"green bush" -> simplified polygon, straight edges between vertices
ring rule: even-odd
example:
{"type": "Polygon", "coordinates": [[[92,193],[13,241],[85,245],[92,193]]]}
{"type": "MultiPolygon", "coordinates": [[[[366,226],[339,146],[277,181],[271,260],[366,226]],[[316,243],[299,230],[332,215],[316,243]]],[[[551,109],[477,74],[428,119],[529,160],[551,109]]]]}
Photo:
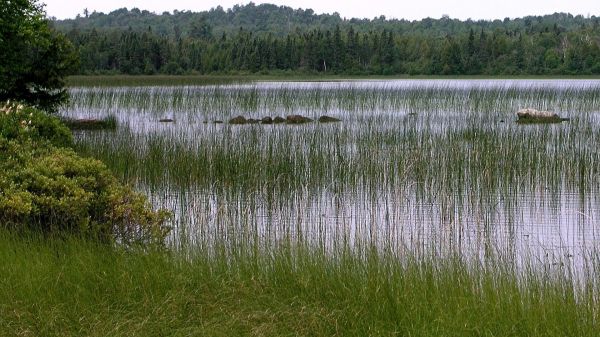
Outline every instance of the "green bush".
{"type": "Polygon", "coordinates": [[[119,183],[103,163],[97,160],[79,157],[72,149],[57,146],[73,142],[70,133],[57,119],[30,108],[17,108],[8,113],[4,111],[0,118],[0,226],[18,230],[32,230],[54,235],[72,234],[95,239],[105,242],[119,242],[127,245],[140,244],[162,244],[169,231],[165,223],[170,214],[165,211],[154,211],[144,196],[119,183]]]}
{"type": "Polygon", "coordinates": [[[28,139],[40,142],[49,142],[53,145],[59,147],[71,147],[73,144],[73,139],[70,131],[58,118],[33,108],[24,106],[15,102],[13,104],[9,101],[0,108],[0,136],[9,139],[23,140],[28,139]]]}

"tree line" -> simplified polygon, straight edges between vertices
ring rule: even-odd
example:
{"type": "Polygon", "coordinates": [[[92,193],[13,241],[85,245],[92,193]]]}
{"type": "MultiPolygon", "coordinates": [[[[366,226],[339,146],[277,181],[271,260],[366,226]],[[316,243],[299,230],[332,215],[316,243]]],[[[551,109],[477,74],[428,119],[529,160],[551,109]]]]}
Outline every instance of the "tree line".
{"type": "Polygon", "coordinates": [[[132,30],[112,30],[68,31],[67,36],[77,49],[80,57],[80,74],[108,73],[133,74],[236,73],[265,73],[282,71],[302,73],[351,74],[469,75],[564,74],[580,75],[587,74],[600,74],[600,29],[596,27],[586,27],[569,32],[554,29],[532,34],[526,32],[496,30],[492,32],[471,30],[467,33],[440,37],[407,35],[385,30],[360,33],[350,27],[344,31],[338,26],[331,30],[316,29],[306,32],[293,33],[281,38],[272,34],[260,35],[241,29],[236,34],[215,37],[202,30],[177,39],[153,33],[151,28],[143,32],[132,30]]]}
{"type": "Polygon", "coordinates": [[[544,16],[488,21],[462,21],[445,17],[438,19],[424,19],[419,21],[391,20],[382,17],[371,19],[341,19],[337,13],[316,15],[312,11],[249,3],[225,11],[220,7],[202,13],[182,12],[156,14],[145,11],[120,9],[109,14],[95,13],[74,19],[54,22],[56,28],[63,32],[74,45],[80,56],[80,74],[235,74],[258,73],[308,73],[362,75],[547,75],[575,75],[600,74],[600,25],[598,17],[587,18],[560,13],[544,16]],[[240,24],[235,30],[231,23],[240,24]]]}
{"type": "Polygon", "coordinates": [[[219,6],[206,11],[196,12],[176,10],[172,13],[166,12],[159,14],[135,8],[130,10],[123,8],[115,10],[107,14],[87,11],[73,19],[59,20],[54,21],[56,27],[61,33],[73,29],[89,30],[94,29],[111,29],[144,31],[150,26],[156,34],[173,38],[185,37],[200,29],[208,28],[213,36],[220,36],[224,33],[231,35],[236,33],[240,28],[260,35],[269,33],[282,38],[292,33],[310,31],[314,29],[332,30],[337,26],[346,31],[351,25],[354,30],[362,33],[386,30],[401,34],[413,35],[442,36],[468,33],[470,29],[477,31],[483,29],[490,32],[499,29],[509,31],[542,32],[556,25],[561,31],[572,31],[584,26],[597,25],[600,18],[595,16],[587,17],[565,13],[558,13],[540,16],[527,16],[522,18],[487,20],[468,20],[463,21],[446,16],[436,19],[428,17],[421,20],[410,21],[405,19],[387,18],[383,15],[371,19],[363,18],[342,18],[339,13],[326,14],[316,14],[313,10],[266,4],[255,5],[251,2],[245,5],[236,5],[226,10],[219,6]]]}

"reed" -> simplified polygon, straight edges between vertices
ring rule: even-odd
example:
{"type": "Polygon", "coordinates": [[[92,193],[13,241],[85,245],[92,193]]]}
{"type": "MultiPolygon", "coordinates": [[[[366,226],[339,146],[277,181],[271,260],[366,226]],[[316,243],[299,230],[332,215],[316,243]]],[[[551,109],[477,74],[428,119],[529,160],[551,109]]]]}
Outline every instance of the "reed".
{"type": "Polygon", "coordinates": [[[115,118],[116,129],[75,131],[76,148],[81,154],[101,159],[121,178],[146,193],[155,206],[174,210],[173,230],[167,251],[127,251],[71,238],[58,240],[0,234],[0,335],[52,336],[243,335],[278,336],[282,335],[531,336],[596,336],[599,329],[599,257],[597,232],[599,215],[599,81],[381,81],[222,83],[172,82],[167,86],[147,86],[143,83],[123,82],[120,86],[72,87],[72,101],[60,114],[70,118],[115,118]],[[248,117],[302,114],[313,118],[325,114],[343,119],[342,123],[291,125],[235,125],[210,123],[242,114],[248,117]],[[514,112],[523,107],[552,110],[572,119],[567,123],[551,125],[516,125],[514,112]],[[174,123],[160,123],[163,118],[173,119],[174,123]]]}
{"type": "Polygon", "coordinates": [[[495,249],[505,258],[518,260],[537,259],[548,265],[566,263],[581,274],[585,252],[597,246],[598,156],[596,145],[600,136],[596,114],[600,88],[597,81],[386,81],[380,82],[264,83],[160,87],[72,88],[72,104],[63,111],[65,116],[114,114],[120,123],[117,131],[81,132],[76,135],[79,153],[103,159],[119,177],[146,191],[158,206],[176,210],[172,246],[185,249],[197,246],[213,249],[225,243],[232,255],[246,242],[251,250],[264,250],[285,242],[330,252],[339,244],[395,250],[409,248],[414,254],[434,248],[442,255],[457,252],[477,262],[495,249]],[[212,124],[210,120],[223,120],[241,114],[252,117],[298,114],[316,117],[325,113],[343,119],[337,124],[278,125],[244,125],[212,124]],[[559,125],[516,125],[514,111],[526,106],[559,112],[572,120],[559,125]],[[165,124],[157,121],[168,116],[176,122],[165,124]]]}

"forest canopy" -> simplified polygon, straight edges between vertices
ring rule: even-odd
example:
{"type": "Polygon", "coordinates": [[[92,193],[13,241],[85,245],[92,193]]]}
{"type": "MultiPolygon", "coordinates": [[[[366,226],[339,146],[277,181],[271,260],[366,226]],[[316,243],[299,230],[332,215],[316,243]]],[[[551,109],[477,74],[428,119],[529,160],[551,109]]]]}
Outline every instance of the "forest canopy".
{"type": "Polygon", "coordinates": [[[251,3],[244,6],[237,5],[227,11],[220,7],[203,12],[176,11],[157,14],[137,9],[119,9],[108,14],[93,12],[73,19],[53,22],[76,47],[81,58],[80,74],[106,73],[143,74],[165,73],[170,74],[192,73],[196,74],[297,73],[412,75],[579,75],[600,74],[600,19],[595,16],[587,17],[558,13],[551,15],[488,21],[458,20],[447,17],[414,21],[387,19],[383,16],[371,19],[345,19],[336,14],[316,14],[312,11],[268,4],[258,5],[251,3]]]}

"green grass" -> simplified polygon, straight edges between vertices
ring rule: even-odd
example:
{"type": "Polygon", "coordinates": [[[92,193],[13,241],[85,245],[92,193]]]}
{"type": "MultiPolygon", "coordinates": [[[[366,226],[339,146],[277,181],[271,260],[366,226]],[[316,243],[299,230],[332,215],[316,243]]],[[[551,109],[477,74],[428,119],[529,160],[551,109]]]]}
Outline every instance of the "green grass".
{"type": "Polygon", "coordinates": [[[175,218],[169,253],[120,252],[79,242],[0,239],[4,293],[0,293],[9,305],[0,304],[0,317],[8,335],[30,330],[32,335],[218,335],[459,336],[596,336],[598,329],[598,245],[595,235],[600,178],[598,118],[599,86],[459,88],[440,82],[402,87],[313,86],[309,87],[246,85],[175,86],[72,88],[73,100],[63,113],[68,116],[102,116],[114,114],[119,124],[115,131],[83,131],[75,134],[78,152],[102,159],[118,176],[146,192],[156,206],[174,210],[175,218]],[[333,125],[310,124],[299,126],[205,124],[241,114],[253,118],[297,113],[313,117],[327,113],[344,120],[333,125]],[[514,113],[523,106],[555,111],[572,120],[556,125],[517,125],[514,113]],[[174,123],[158,123],[164,117],[174,118],[174,123]]]}
{"type": "Polygon", "coordinates": [[[265,253],[209,254],[200,250],[191,251],[186,259],[178,253],[155,253],[126,252],[76,240],[50,240],[14,238],[2,232],[0,245],[0,336],[340,336],[596,336],[599,326],[597,279],[588,279],[584,287],[576,288],[568,273],[545,273],[540,276],[531,271],[517,272],[501,263],[487,265],[467,263],[459,257],[444,259],[398,257],[397,253],[366,250],[361,253],[340,250],[333,254],[322,254],[315,250],[283,246],[265,253]]]}
{"type": "Polygon", "coordinates": [[[308,85],[304,82],[294,84],[266,83],[238,85],[234,83],[218,85],[198,86],[193,85],[109,87],[79,87],[71,89],[72,98],[64,113],[69,117],[100,109],[106,114],[125,115],[133,112],[140,117],[159,117],[168,112],[171,117],[178,117],[187,120],[197,119],[204,120],[227,119],[240,114],[255,118],[277,114],[302,114],[314,118],[324,114],[336,114],[344,118],[353,117],[362,120],[384,114],[451,112],[466,116],[484,114],[499,118],[515,119],[514,113],[524,107],[555,111],[568,117],[575,112],[596,110],[600,94],[598,86],[585,87],[565,85],[561,88],[546,87],[541,85],[496,87],[482,85],[465,88],[454,86],[443,80],[405,82],[403,87],[394,87],[381,82],[371,82],[372,86],[360,86],[353,82],[339,82],[308,85]]]}

